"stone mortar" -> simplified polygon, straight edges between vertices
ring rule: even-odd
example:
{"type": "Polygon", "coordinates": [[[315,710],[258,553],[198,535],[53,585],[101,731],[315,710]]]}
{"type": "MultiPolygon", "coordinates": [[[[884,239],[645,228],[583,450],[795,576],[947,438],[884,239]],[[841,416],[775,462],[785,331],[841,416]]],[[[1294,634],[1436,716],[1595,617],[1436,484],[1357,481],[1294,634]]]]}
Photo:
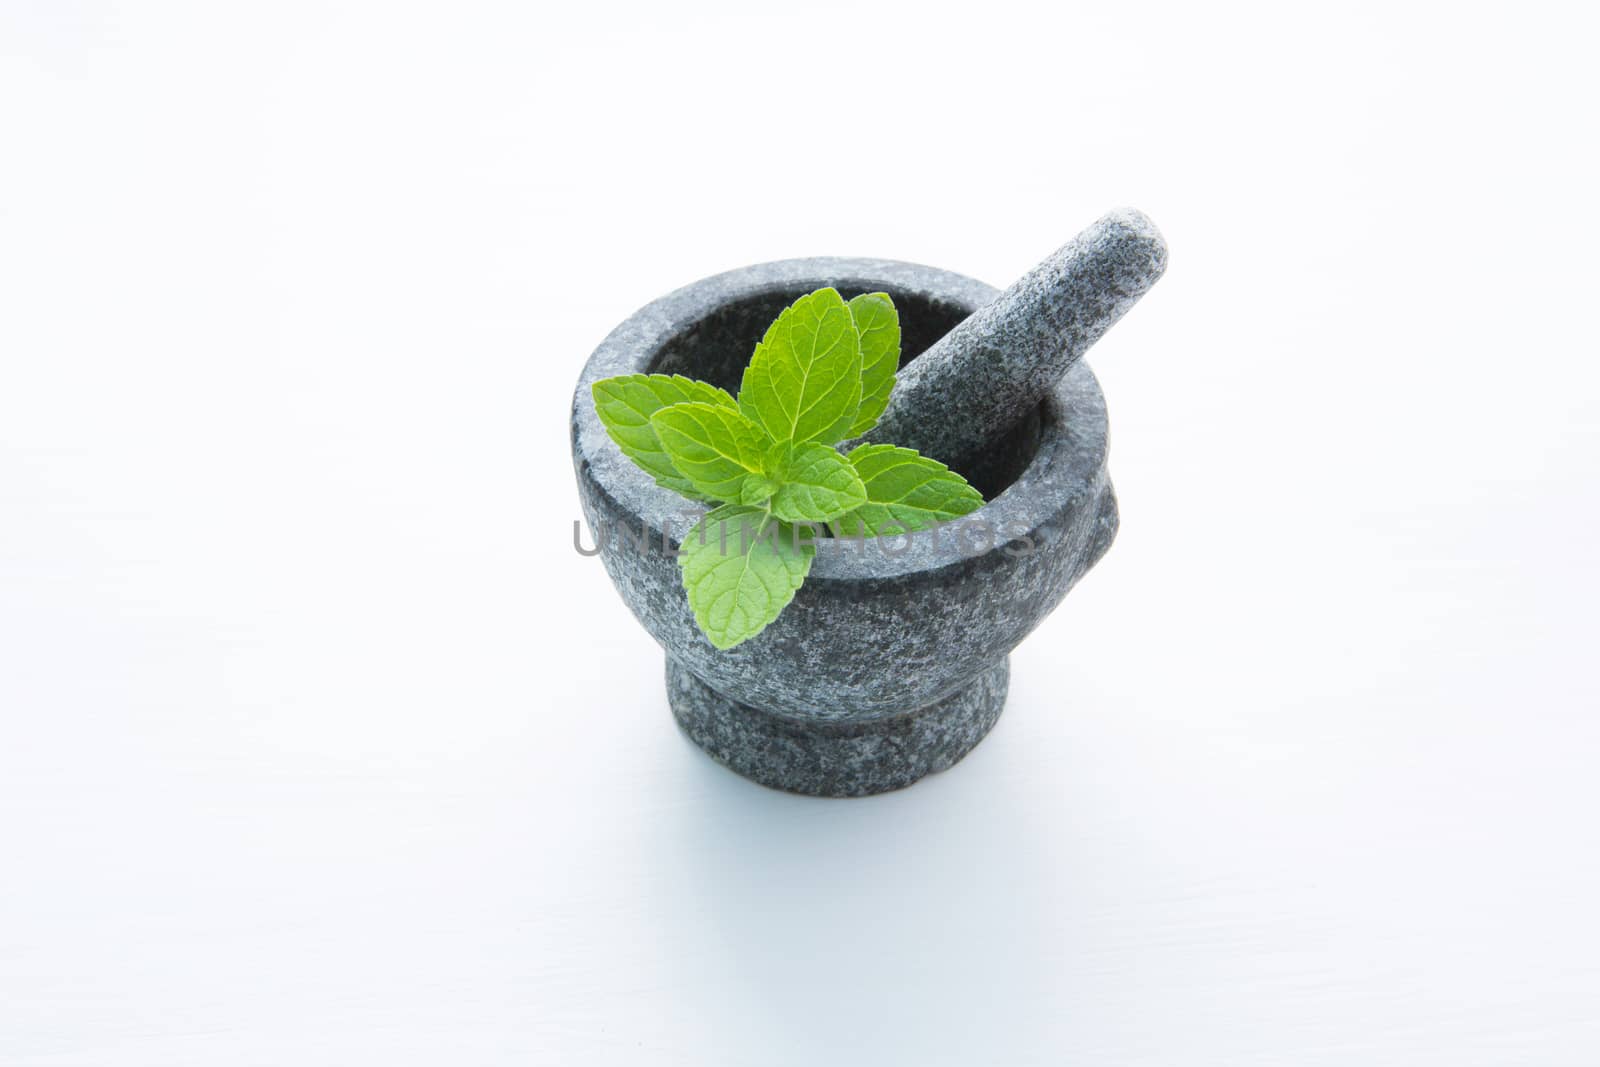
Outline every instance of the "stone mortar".
{"type": "Polygon", "coordinates": [[[758,636],[726,652],[715,649],[699,630],[687,604],[674,551],[703,508],[658,486],[611,443],[593,408],[590,387],[601,378],[630,373],[683,373],[733,390],[764,328],[797,296],[829,284],[848,298],[863,292],[888,291],[902,317],[902,366],[998,295],[987,285],[944,270],[887,260],[817,258],[764,263],[703,279],[645,306],[613,331],[588,359],[573,396],[572,449],[582,507],[606,569],[633,614],[667,651],[669,703],[685,733],[717,760],[760,783],[813,796],[859,796],[900,788],[958,761],[987,734],[1005,702],[1008,655],[1107,550],[1117,530],[1117,506],[1108,473],[1105,398],[1086,363],[1075,364],[1034,413],[989,449],[958,467],[990,501],[957,530],[865,541],[822,540],[805,583],[782,614],[758,636]]]}

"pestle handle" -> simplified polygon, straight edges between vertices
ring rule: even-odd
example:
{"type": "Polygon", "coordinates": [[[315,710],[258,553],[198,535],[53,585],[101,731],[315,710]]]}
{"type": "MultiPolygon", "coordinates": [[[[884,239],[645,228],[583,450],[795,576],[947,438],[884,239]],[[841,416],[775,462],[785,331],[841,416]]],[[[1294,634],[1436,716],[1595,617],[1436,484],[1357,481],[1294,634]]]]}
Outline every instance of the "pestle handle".
{"type": "Polygon", "coordinates": [[[1121,209],[1105,215],[900,370],[891,399],[879,423],[860,440],[901,445],[948,463],[959,462],[996,441],[1036,408],[1066,372],[1165,273],[1168,246],[1154,224],[1138,210],[1121,209]]]}

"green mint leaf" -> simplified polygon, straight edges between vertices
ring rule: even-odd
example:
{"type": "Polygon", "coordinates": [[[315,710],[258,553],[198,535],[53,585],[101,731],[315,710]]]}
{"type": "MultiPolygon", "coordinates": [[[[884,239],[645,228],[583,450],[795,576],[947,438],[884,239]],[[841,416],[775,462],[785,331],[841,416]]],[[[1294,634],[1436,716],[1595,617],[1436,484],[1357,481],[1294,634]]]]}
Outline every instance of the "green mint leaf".
{"type": "Polygon", "coordinates": [[[860,476],[850,461],[828,445],[813,442],[794,446],[776,445],[779,457],[774,465],[774,456],[769,453],[768,462],[779,484],[771,501],[773,514],[785,521],[822,523],[839,517],[865,503],[868,498],[860,476]]]}
{"type": "Polygon", "coordinates": [[[763,504],[772,497],[778,488],[778,482],[764,474],[749,474],[741,485],[738,502],[747,505],[763,504]]]}
{"type": "Polygon", "coordinates": [[[900,357],[901,331],[897,312],[889,295],[880,292],[860,295],[847,304],[852,315],[862,356],[862,395],[855,418],[845,436],[857,437],[874,426],[886,407],[894,385],[900,357]]]}
{"type": "Polygon", "coordinates": [[[910,449],[884,444],[871,444],[856,448],[846,457],[861,478],[868,501],[836,521],[836,530],[848,536],[873,536],[914,531],[970,513],[983,505],[982,495],[961,476],[944,465],[910,449]]]}
{"type": "Polygon", "coordinates": [[[861,401],[861,350],[850,310],[835,289],[823,288],[801,298],[784,310],[767,330],[744,374],[738,399],[739,409],[775,442],[799,444],[816,440],[828,445],[846,436],[861,401]]]}
{"type": "Polygon", "coordinates": [[[736,410],[717,404],[690,402],[662,408],[651,416],[650,423],[675,467],[699,493],[718,501],[738,500],[746,476],[762,472],[762,459],[770,444],[759,428],[736,410]]]}
{"type": "Polygon", "coordinates": [[[634,374],[604,379],[594,384],[592,391],[596,412],[611,438],[625,455],[652,477],[658,485],[694,499],[709,499],[677,470],[650,422],[651,415],[662,408],[684,402],[709,403],[735,410],[737,406],[733,397],[717,387],[682,376],[634,374]]]}
{"type": "Polygon", "coordinates": [[[764,508],[730,504],[710,511],[684,539],[680,564],[688,600],[699,626],[714,646],[725,651],[760,633],[788,605],[807,574],[816,549],[802,532],[771,517],[764,508]]]}

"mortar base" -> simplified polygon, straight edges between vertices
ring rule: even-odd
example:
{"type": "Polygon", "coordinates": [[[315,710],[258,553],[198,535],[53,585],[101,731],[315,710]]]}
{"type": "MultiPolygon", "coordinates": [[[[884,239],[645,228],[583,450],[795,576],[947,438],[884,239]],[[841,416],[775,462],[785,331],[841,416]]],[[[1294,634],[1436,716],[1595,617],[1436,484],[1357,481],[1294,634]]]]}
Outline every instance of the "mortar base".
{"type": "Polygon", "coordinates": [[[937,702],[915,709],[862,721],[834,722],[766,711],[727,699],[668,655],[665,675],[670,706],[681,729],[695,744],[724,766],[764,786],[812,796],[859,797],[900,789],[958,762],[980,742],[998,720],[1007,695],[1009,657],[978,676],[973,682],[937,702]]]}

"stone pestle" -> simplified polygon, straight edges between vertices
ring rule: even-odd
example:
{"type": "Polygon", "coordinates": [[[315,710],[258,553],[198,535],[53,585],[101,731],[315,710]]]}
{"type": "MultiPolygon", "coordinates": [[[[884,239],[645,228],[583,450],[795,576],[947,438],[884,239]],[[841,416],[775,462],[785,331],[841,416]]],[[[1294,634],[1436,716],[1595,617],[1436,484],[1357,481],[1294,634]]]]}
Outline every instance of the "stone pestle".
{"type": "Polygon", "coordinates": [[[1121,209],[1105,215],[901,369],[889,404],[878,424],[859,442],[889,442],[956,466],[984,452],[1032,412],[1074,364],[1163,274],[1167,264],[1167,245],[1155,225],[1137,210],[1121,209]]]}

